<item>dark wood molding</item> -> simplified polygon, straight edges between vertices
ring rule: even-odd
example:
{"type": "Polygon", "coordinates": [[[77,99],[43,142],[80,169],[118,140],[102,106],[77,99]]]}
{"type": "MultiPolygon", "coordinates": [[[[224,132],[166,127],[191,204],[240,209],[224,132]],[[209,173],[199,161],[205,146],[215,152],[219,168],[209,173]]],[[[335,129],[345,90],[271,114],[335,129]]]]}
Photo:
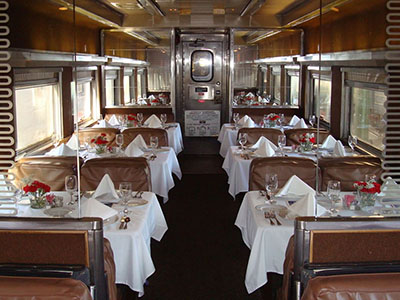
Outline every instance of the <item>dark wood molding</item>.
{"type": "Polygon", "coordinates": [[[71,136],[74,131],[73,125],[74,123],[73,116],[72,103],[71,82],[73,82],[73,67],[64,67],[62,75],[62,90],[61,97],[62,103],[63,125],[63,137],[71,136]]]}
{"type": "Polygon", "coordinates": [[[341,118],[342,96],[342,73],[339,66],[332,66],[331,84],[332,88],[331,91],[331,119],[330,130],[332,135],[338,140],[341,136],[341,118]],[[333,119],[332,116],[336,116],[333,119]]]}

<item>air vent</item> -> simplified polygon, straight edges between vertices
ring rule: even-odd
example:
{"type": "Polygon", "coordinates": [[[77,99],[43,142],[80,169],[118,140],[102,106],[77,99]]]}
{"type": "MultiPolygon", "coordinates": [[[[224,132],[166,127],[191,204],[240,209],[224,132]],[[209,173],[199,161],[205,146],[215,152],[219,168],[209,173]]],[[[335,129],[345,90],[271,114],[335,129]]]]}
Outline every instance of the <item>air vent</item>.
{"type": "Polygon", "coordinates": [[[111,6],[112,5],[117,8],[127,10],[139,9],[143,9],[143,8],[138,2],[134,1],[130,2],[119,3],[115,2],[111,2],[111,6]]]}

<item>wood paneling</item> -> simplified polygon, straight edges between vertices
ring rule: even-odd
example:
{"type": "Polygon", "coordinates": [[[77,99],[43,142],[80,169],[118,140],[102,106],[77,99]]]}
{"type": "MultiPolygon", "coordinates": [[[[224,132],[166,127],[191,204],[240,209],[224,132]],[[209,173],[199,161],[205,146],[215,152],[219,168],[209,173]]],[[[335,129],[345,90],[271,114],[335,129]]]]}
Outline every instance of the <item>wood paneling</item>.
{"type": "Polygon", "coordinates": [[[145,50],[146,44],[138,40],[128,36],[127,34],[119,32],[105,32],[105,54],[108,55],[128,58],[144,60],[145,58],[145,50]]]}
{"type": "Polygon", "coordinates": [[[300,32],[283,32],[279,34],[263,40],[259,44],[259,54],[260,58],[281,56],[285,56],[296,55],[300,54],[300,32]]]}

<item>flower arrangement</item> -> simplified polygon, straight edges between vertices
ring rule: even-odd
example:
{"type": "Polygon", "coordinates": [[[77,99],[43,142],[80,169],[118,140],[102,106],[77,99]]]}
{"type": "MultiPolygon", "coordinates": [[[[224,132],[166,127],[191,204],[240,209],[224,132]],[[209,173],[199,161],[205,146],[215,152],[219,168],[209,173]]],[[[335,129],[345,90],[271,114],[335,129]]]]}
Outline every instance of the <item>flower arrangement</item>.
{"type": "Polygon", "coordinates": [[[271,113],[264,117],[264,123],[265,127],[275,127],[277,122],[280,118],[279,115],[278,115],[274,113],[271,113]]]}
{"type": "Polygon", "coordinates": [[[46,198],[45,197],[46,193],[50,192],[50,186],[46,185],[46,184],[36,180],[32,182],[28,182],[23,188],[23,191],[27,194],[30,200],[31,206],[33,208],[41,208],[45,207],[46,202],[46,198]]]}
{"type": "Polygon", "coordinates": [[[313,133],[303,133],[302,135],[301,133],[299,140],[300,146],[300,150],[304,152],[305,151],[311,151],[314,143],[316,142],[315,138],[313,133]]]}
{"type": "Polygon", "coordinates": [[[128,114],[127,118],[128,122],[127,123],[127,127],[132,127],[136,124],[137,120],[137,116],[134,114],[128,114]]]}
{"type": "Polygon", "coordinates": [[[95,144],[96,152],[98,154],[100,154],[106,152],[106,146],[108,143],[108,139],[107,141],[106,135],[105,133],[101,133],[98,137],[92,139],[91,142],[93,144],[95,144]]]}
{"type": "Polygon", "coordinates": [[[369,180],[371,181],[358,181],[354,182],[353,186],[356,188],[357,192],[357,197],[361,208],[368,206],[373,206],[375,203],[375,198],[377,193],[380,193],[381,189],[381,185],[374,180],[369,180]]]}

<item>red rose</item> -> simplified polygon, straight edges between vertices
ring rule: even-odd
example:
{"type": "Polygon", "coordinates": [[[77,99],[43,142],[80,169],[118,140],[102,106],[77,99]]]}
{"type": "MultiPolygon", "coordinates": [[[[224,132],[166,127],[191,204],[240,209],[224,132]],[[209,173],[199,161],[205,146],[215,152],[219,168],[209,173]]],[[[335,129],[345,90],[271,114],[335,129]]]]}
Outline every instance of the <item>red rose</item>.
{"type": "Polygon", "coordinates": [[[105,133],[101,133],[101,136],[105,137],[107,135],[105,133]]]}
{"type": "Polygon", "coordinates": [[[315,137],[311,137],[313,138],[310,138],[310,142],[313,143],[315,143],[315,137]]]}

